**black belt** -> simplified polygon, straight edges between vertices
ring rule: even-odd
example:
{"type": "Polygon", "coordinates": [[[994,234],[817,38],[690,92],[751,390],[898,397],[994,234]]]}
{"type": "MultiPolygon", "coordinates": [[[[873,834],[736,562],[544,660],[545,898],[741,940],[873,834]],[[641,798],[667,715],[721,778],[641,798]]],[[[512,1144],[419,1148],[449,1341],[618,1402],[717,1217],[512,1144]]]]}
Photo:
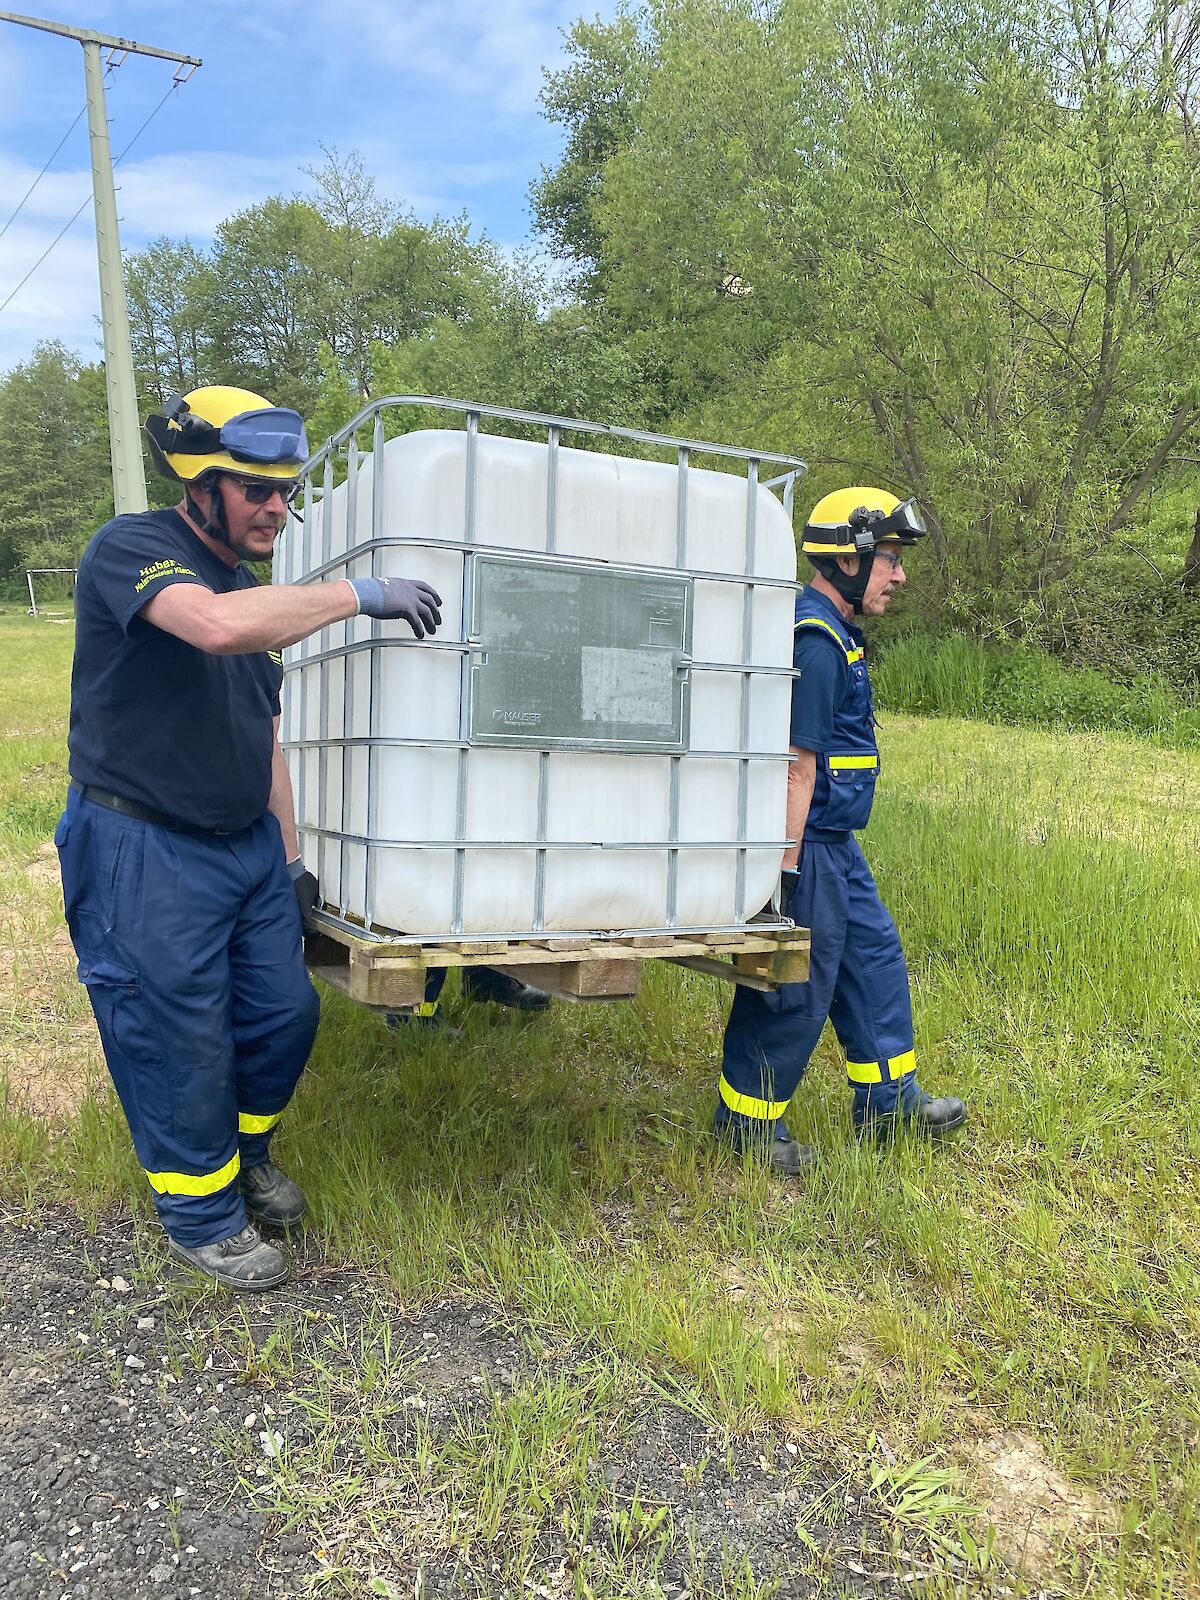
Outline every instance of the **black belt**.
{"type": "Polygon", "coordinates": [[[222,837],[242,830],[238,829],[206,829],[193,824],[189,824],[120,795],[77,783],[76,787],[83,798],[119,814],[176,831],[209,836],[222,837]]]}

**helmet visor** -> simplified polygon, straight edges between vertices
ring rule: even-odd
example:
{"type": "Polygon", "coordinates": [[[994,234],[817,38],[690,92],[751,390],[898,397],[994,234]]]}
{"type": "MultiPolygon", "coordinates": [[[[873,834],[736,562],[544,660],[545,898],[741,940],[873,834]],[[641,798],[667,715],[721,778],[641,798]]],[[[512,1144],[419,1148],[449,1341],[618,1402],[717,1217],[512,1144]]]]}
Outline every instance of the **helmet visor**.
{"type": "Polygon", "coordinates": [[[286,408],[270,408],[240,413],[226,421],[219,430],[221,444],[235,460],[256,464],[273,465],[289,462],[302,462],[308,458],[309,450],[303,420],[297,412],[286,408]]]}

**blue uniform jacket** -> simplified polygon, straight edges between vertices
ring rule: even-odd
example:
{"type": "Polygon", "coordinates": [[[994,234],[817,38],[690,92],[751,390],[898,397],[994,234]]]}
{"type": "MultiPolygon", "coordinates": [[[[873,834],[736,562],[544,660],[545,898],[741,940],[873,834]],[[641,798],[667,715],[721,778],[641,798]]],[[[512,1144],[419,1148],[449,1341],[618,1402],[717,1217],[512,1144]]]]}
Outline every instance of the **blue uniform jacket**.
{"type": "MultiPolygon", "coordinates": [[[[843,690],[834,710],[833,729],[828,748],[817,753],[815,786],[804,837],[829,838],[864,828],[870,817],[881,760],[876,741],[872,691],[867,670],[863,633],[845,621],[833,602],[807,587],[797,596],[795,629],[812,630],[825,639],[844,665],[843,690]]],[[[805,691],[803,675],[794,684],[793,695],[801,696],[805,691]]]]}

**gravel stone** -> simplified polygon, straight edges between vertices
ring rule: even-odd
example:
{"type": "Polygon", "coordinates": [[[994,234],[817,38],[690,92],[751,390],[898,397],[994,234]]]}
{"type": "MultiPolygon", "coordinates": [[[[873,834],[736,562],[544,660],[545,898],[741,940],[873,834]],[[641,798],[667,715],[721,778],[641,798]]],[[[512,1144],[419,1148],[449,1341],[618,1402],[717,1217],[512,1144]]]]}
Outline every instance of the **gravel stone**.
{"type": "MultiPolygon", "coordinates": [[[[252,1298],[201,1290],[189,1275],[175,1275],[158,1238],[131,1221],[108,1221],[92,1232],[64,1213],[34,1218],[0,1215],[0,1592],[10,1600],[307,1600],[324,1586],[326,1531],[269,1510],[275,1441],[282,1438],[288,1462],[319,1487],[320,1468],[304,1398],[305,1373],[342,1364],[346,1408],[334,1465],[366,1482],[380,1475],[379,1458],[364,1460],[355,1351],[386,1314],[403,1386],[388,1414],[386,1448],[411,1474],[425,1438],[448,1441],[529,1389],[594,1369],[595,1350],[554,1346],[538,1331],[480,1303],[448,1298],[414,1311],[389,1301],[386,1284],[323,1260],[313,1234],[294,1239],[295,1273],[287,1288],[252,1298]],[[248,1338],[260,1352],[276,1330],[284,1332],[292,1355],[286,1371],[260,1376],[247,1361],[248,1338]],[[262,1506],[242,1480],[261,1486],[262,1506]]],[[[729,1594],[729,1572],[748,1569],[783,1600],[826,1595],[911,1595],[914,1570],[873,1515],[865,1490],[770,1429],[728,1439],[647,1387],[624,1400],[593,1466],[597,1503],[593,1542],[620,1543],[633,1506],[665,1510],[648,1594],[693,1600],[729,1594]]],[[[525,1570],[515,1579],[502,1546],[478,1541],[463,1551],[417,1494],[410,1510],[426,1541],[416,1556],[402,1538],[363,1556],[358,1575],[391,1587],[374,1590],[437,1600],[503,1600],[569,1594],[580,1547],[565,1535],[561,1505],[547,1508],[525,1570]]]]}

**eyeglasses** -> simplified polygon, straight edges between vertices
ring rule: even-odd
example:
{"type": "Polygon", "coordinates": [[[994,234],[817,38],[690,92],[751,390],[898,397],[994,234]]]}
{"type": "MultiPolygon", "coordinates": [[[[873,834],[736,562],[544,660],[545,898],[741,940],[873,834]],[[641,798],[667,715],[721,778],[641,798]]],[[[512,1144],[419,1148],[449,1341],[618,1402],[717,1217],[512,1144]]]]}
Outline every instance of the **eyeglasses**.
{"type": "Polygon", "coordinates": [[[236,484],[247,502],[252,505],[261,505],[267,503],[277,492],[288,506],[292,505],[302,492],[302,486],[298,483],[281,480],[268,480],[244,477],[226,472],[224,476],[236,484]]]}
{"type": "Polygon", "coordinates": [[[876,558],[889,562],[894,570],[903,567],[903,552],[884,550],[876,547],[874,554],[876,558]]]}

